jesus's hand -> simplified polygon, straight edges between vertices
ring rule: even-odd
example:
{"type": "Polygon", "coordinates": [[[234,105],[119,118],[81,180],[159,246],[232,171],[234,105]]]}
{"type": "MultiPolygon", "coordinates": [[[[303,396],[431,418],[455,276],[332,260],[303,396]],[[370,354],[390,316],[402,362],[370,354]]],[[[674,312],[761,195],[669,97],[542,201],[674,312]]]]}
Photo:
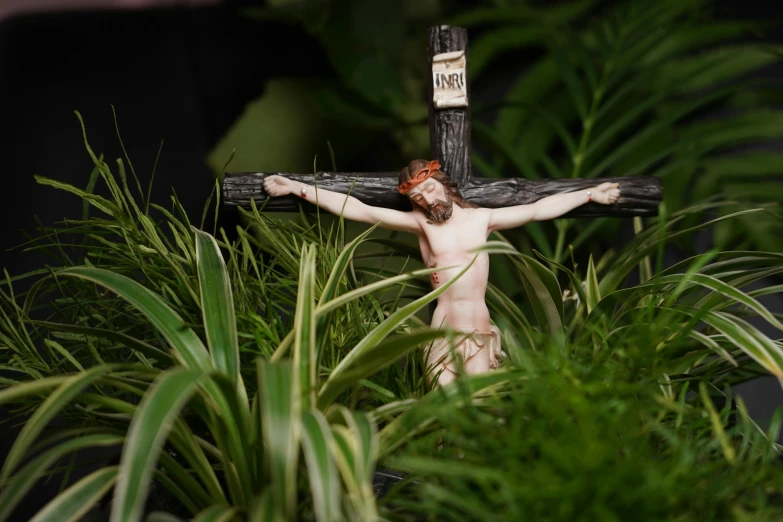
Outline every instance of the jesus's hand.
{"type": "Polygon", "coordinates": [[[592,200],[597,203],[607,205],[617,203],[620,195],[619,183],[606,182],[599,185],[592,190],[592,200]]]}
{"type": "Polygon", "coordinates": [[[290,180],[284,177],[277,175],[271,175],[265,177],[263,181],[263,187],[265,191],[269,196],[274,197],[284,196],[293,193],[294,189],[294,183],[290,180]]]}

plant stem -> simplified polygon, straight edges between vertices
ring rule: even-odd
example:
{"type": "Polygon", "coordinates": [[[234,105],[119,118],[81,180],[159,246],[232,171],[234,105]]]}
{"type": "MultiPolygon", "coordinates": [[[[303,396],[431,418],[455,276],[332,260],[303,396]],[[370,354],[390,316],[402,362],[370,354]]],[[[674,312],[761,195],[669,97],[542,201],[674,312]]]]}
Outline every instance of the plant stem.
{"type": "Polygon", "coordinates": [[[560,264],[565,241],[565,237],[568,230],[570,228],[571,220],[564,219],[556,222],[556,227],[558,231],[554,255],[554,261],[560,264]]]}

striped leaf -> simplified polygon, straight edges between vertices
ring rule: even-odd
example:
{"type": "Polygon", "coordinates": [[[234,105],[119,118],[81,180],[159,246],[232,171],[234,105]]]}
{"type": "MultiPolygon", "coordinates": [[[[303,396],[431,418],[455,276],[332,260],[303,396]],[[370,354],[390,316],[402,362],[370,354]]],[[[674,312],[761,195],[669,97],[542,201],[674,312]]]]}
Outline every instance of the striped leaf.
{"type": "Polygon", "coordinates": [[[195,249],[204,326],[207,342],[215,368],[224,373],[235,383],[239,379],[239,354],[233,296],[226,266],[215,238],[205,232],[192,228],[195,235],[195,249]]]}
{"type": "Polygon", "coordinates": [[[221,388],[210,391],[210,395],[219,400],[224,438],[220,442],[225,451],[224,456],[234,463],[229,469],[236,469],[236,480],[231,477],[233,494],[245,496],[251,493],[251,472],[249,462],[251,456],[248,452],[250,419],[249,414],[249,404],[245,387],[241,380],[237,329],[232,290],[225,263],[216,240],[212,236],[193,227],[200,294],[205,332],[214,367],[228,378],[228,385],[221,379],[215,379],[206,385],[209,390],[214,386],[221,388]]]}
{"type": "Polygon", "coordinates": [[[639,233],[627,247],[622,255],[618,256],[606,272],[600,283],[600,289],[604,294],[617,289],[625,278],[639,263],[642,259],[659,249],[661,241],[668,243],[680,236],[691,234],[699,230],[715,226],[719,223],[765,210],[760,208],[740,211],[716,218],[685,229],[665,234],[661,230],[670,230],[674,224],[688,216],[712,209],[726,206],[726,203],[710,203],[712,204],[696,205],[672,215],[663,227],[651,226],[639,233]]]}
{"type": "Polygon", "coordinates": [[[554,333],[562,331],[562,296],[558,294],[557,297],[553,297],[549,289],[537,272],[532,269],[523,263],[517,263],[516,267],[520,275],[530,303],[542,329],[547,329],[550,333],[554,333]],[[555,300],[559,301],[560,307],[556,304],[555,300]]]}
{"type": "Polygon", "coordinates": [[[297,429],[300,403],[298,399],[299,392],[293,385],[297,368],[292,368],[289,362],[272,363],[257,359],[257,365],[261,429],[272,490],[272,500],[278,503],[287,520],[292,520],[296,510],[296,473],[298,457],[298,441],[299,435],[297,429]]]}
{"type": "Polygon", "coordinates": [[[68,522],[81,520],[84,515],[113,487],[118,476],[118,466],[111,466],[96,471],[80,480],[53,499],[30,520],[30,522],[68,522]]]}
{"type": "MultiPolygon", "coordinates": [[[[67,382],[73,378],[70,376],[53,376],[31,381],[18,383],[11,386],[0,391],[0,405],[13,402],[28,396],[40,394],[46,392],[67,382]]],[[[8,370],[19,370],[9,367],[8,370]]]]}
{"type": "MultiPolygon", "coordinates": [[[[725,299],[719,300],[709,299],[710,295],[703,299],[697,304],[697,308],[710,309],[716,306],[723,308],[731,304],[741,304],[754,312],[764,319],[771,325],[783,331],[783,322],[777,319],[775,315],[750,295],[740,290],[734,286],[708,274],[692,272],[687,274],[674,274],[656,277],[646,283],[614,292],[606,296],[614,302],[633,302],[630,297],[639,292],[659,292],[664,289],[669,295],[674,294],[679,295],[682,291],[677,289],[698,286],[712,291],[714,295],[720,295],[725,299]],[[666,290],[666,286],[674,289],[666,290]]],[[[776,273],[778,269],[774,268],[761,273],[776,273]]]]}
{"type": "Polygon", "coordinates": [[[272,489],[266,489],[262,495],[255,497],[248,510],[247,522],[283,522],[286,520],[277,508],[272,492],[272,489]]]}
{"type": "Polygon", "coordinates": [[[357,477],[361,479],[363,483],[370,483],[373,475],[377,456],[377,435],[375,427],[366,414],[341,408],[344,418],[346,422],[358,443],[357,447],[358,451],[355,461],[355,472],[357,477]]]}
{"type": "Polygon", "coordinates": [[[783,349],[753,326],[745,321],[726,313],[701,310],[694,310],[683,307],[677,307],[672,309],[692,317],[697,317],[707,324],[727,337],[729,341],[751,357],[773,375],[779,378],[783,378],[783,349]]]}
{"type": "Polygon", "coordinates": [[[138,351],[146,356],[160,361],[171,362],[172,358],[171,355],[149,344],[117,331],[108,329],[96,328],[75,324],[56,323],[44,321],[38,321],[32,320],[31,323],[37,325],[42,326],[54,332],[67,332],[75,334],[80,334],[89,338],[102,338],[111,340],[138,351]]]}
{"type": "Polygon", "coordinates": [[[295,317],[293,367],[296,374],[294,378],[294,390],[301,396],[297,400],[302,402],[301,409],[306,410],[315,403],[316,369],[316,333],[315,310],[315,259],[316,249],[315,245],[305,245],[302,250],[300,265],[299,284],[295,317]]]}
{"type": "MultiPolygon", "coordinates": [[[[181,458],[176,458],[165,451],[159,453],[158,466],[154,473],[155,481],[172,493],[189,512],[194,513],[212,504],[220,502],[220,500],[211,497],[201,484],[196,477],[200,478],[198,472],[187,467],[180,463],[181,458]]],[[[175,437],[170,435],[170,441],[175,437]]],[[[226,499],[221,499],[224,503],[226,499]]]]}
{"type": "Polygon", "coordinates": [[[192,522],[230,522],[239,512],[239,508],[226,505],[213,505],[201,511],[193,518],[192,522]]]}
{"type": "Polygon", "coordinates": [[[518,330],[523,330],[528,337],[530,333],[531,326],[527,318],[517,304],[512,300],[501,290],[493,284],[489,283],[487,288],[486,301],[489,306],[499,313],[504,315],[514,326],[518,330]]]}
{"type": "Polygon", "coordinates": [[[374,283],[369,284],[353,290],[326,302],[320,302],[316,310],[316,314],[320,317],[348,304],[348,303],[361,297],[386,288],[396,284],[402,283],[407,281],[429,275],[435,272],[454,267],[438,267],[415,270],[396,276],[383,279],[374,283]]]}
{"type": "MultiPolygon", "coordinates": [[[[333,266],[328,279],[320,296],[319,303],[324,303],[330,301],[336,296],[338,288],[345,275],[346,272],[351,265],[355,252],[358,247],[378,225],[371,227],[357,237],[350,243],[342,249],[333,266]]],[[[330,324],[331,314],[328,312],[317,314],[316,323],[316,332],[326,332],[330,324]]],[[[324,335],[317,335],[317,341],[316,354],[322,353],[325,345],[328,341],[328,336],[324,335]]]]}
{"type": "Polygon", "coordinates": [[[133,522],[141,519],[151,480],[161,449],[175,419],[203,381],[207,378],[207,374],[198,371],[179,369],[173,369],[161,374],[154,382],[142,399],[130,424],[126,443],[123,449],[120,464],[120,470],[115,491],[110,520],[114,522],[133,522]]]}
{"type": "Polygon", "coordinates": [[[379,520],[371,480],[377,453],[377,436],[373,426],[364,414],[356,414],[343,407],[337,407],[346,425],[333,425],[333,440],[332,451],[339,470],[347,489],[348,499],[353,508],[350,512],[356,521],[379,520]]]}
{"type": "Polygon", "coordinates": [[[359,357],[363,355],[366,351],[377,345],[391,332],[412,315],[431,302],[444,292],[466,272],[467,272],[476,260],[475,256],[469,264],[453,278],[435,290],[417,300],[402,307],[397,310],[364,337],[341,361],[331,373],[319,393],[318,404],[319,409],[325,408],[333,399],[336,395],[332,384],[339,379],[342,373],[347,371],[359,357]]]}
{"type": "Polygon", "coordinates": [[[474,396],[480,393],[488,392],[505,383],[509,378],[508,372],[501,369],[490,372],[471,376],[462,382],[454,381],[445,386],[439,387],[413,403],[406,403],[402,401],[400,405],[389,405],[379,408],[376,412],[387,411],[394,409],[402,412],[394,419],[386,424],[378,434],[378,459],[386,458],[398,447],[414,437],[423,429],[430,425],[433,417],[424,417],[419,413],[449,401],[452,396],[464,393],[463,388],[467,384],[474,396]]]}
{"type": "Polygon", "coordinates": [[[302,446],[308,472],[310,488],[312,492],[314,509],[316,520],[320,522],[327,522],[340,520],[340,497],[341,489],[336,467],[330,449],[334,444],[331,430],[323,414],[316,410],[302,413],[301,424],[302,446]]]}
{"type": "Polygon", "coordinates": [[[586,276],[586,292],[585,290],[586,303],[588,314],[595,308],[596,304],[601,301],[601,290],[599,286],[595,267],[592,255],[591,255],[588,262],[588,266],[586,276]]]}
{"type": "Polygon", "coordinates": [[[321,303],[326,303],[333,299],[336,294],[339,284],[346,272],[357,248],[378,226],[374,225],[358,236],[342,250],[331,270],[330,275],[325,285],[319,301],[321,303]]]}
{"type": "Polygon", "coordinates": [[[130,278],[107,270],[89,267],[74,267],[58,271],[57,276],[76,277],[93,282],[109,289],[130,303],[146,316],[149,321],[159,330],[173,348],[177,358],[188,368],[206,370],[211,368],[208,352],[201,341],[192,329],[187,326],[179,315],[156,294],[130,278]]]}
{"type": "MultiPolygon", "coordinates": [[[[325,301],[322,299],[315,312],[319,315],[333,311],[360,297],[383,289],[396,284],[429,275],[435,272],[457,267],[455,266],[428,268],[413,271],[393,277],[387,277],[380,281],[358,288],[330,301],[325,301]]],[[[502,254],[509,255],[521,255],[515,248],[506,242],[498,241],[488,241],[482,246],[470,251],[472,253],[502,254]]]]}
{"type": "MultiPolygon", "coordinates": [[[[559,320],[555,319],[553,321],[562,324],[564,317],[562,290],[554,273],[536,259],[525,254],[519,254],[521,261],[514,260],[517,264],[524,263],[528,268],[534,272],[546,289],[549,297],[546,302],[546,306],[554,309],[557,313],[559,320]]],[[[547,313],[552,314],[551,310],[547,313]]]]}
{"type": "Polygon", "coordinates": [[[28,464],[12,477],[7,484],[3,484],[2,490],[0,490],[0,521],[6,521],[13,510],[26,494],[44,474],[50,467],[64,456],[91,447],[106,447],[120,445],[125,441],[123,436],[111,434],[94,434],[71,439],[47,450],[28,464]]]}
{"type": "Polygon", "coordinates": [[[495,242],[488,242],[489,252],[511,255],[513,264],[521,277],[523,285],[535,314],[542,328],[546,327],[550,332],[561,331],[564,318],[562,291],[555,275],[546,267],[534,258],[525,254],[520,253],[503,235],[497,234],[503,240],[495,242]]]}
{"type": "MultiPolygon", "coordinates": [[[[66,406],[76,399],[83,390],[102,375],[110,370],[111,366],[96,366],[67,378],[56,389],[36,410],[27,421],[17,437],[11,449],[5,459],[0,477],[0,483],[5,483],[23,460],[29,447],[36,442],[37,437],[53,418],[66,406]]],[[[17,392],[16,397],[20,397],[34,392],[38,389],[47,388],[31,383],[23,383],[3,391],[0,399],[14,400],[13,391],[17,392]]],[[[56,381],[52,380],[44,383],[48,385],[56,381]]]]}
{"type": "Polygon", "coordinates": [[[354,359],[350,366],[345,368],[338,377],[328,380],[319,394],[318,403],[319,409],[324,409],[344,390],[391,364],[410,351],[444,335],[442,330],[426,328],[407,333],[394,336],[368,348],[365,353],[354,359]]]}
{"type": "Polygon", "coordinates": [[[212,432],[220,449],[220,457],[223,463],[230,492],[235,502],[241,503],[252,495],[252,470],[256,448],[250,447],[249,424],[249,407],[243,394],[244,386],[237,387],[237,383],[222,374],[217,374],[203,384],[206,394],[214,403],[214,422],[212,432]]]}

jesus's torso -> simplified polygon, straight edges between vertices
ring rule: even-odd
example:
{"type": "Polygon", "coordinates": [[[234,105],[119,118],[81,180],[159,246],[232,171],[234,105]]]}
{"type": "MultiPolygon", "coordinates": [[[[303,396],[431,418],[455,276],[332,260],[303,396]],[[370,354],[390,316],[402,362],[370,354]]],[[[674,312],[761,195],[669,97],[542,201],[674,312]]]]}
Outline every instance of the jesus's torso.
{"type": "MultiPolygon", "coordinates": [[[[440,224],[427,222],[426,218],[421,216],[421,232],[419,236],[419,243],[423,259],[427,266],[435,268],[443,267],[431,276],[431,282],[434,289],[443,285],[456,276],[477,255],[469,251],[485,244],[489,233],[489,212],[485,209],[463,209],[455,206],[451,218],[440,224]]],[[[488,331],[490,326],[490,317],[485,301],[485,294],[488,280],[489,260],[487,253],[480,253],[469,270],[438,297],[437,305],[432,318],[432,326],[436,328],[448,326],[454,329],[488,331]]]]}

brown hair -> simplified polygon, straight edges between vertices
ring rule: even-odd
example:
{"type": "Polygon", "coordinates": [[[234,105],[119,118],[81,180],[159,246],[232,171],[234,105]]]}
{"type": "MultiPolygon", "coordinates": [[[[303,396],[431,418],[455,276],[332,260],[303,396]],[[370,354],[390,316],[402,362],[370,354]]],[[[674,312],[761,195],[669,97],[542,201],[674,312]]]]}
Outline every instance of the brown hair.
{"type": "MultiPolygon", "coordinates": [[[[464,199],[459,190],[458,186],[444,173],[440,169],[430,176],[440,182],[451,197],[454,203],[463,208],[479,208],[479,206],[464,199]]],[[[398,187],[408,181],[420,171],[428,166],[430,161],[419,159],[410,162],[407,167],[401,169],[399,178],[398,187]]]]}

